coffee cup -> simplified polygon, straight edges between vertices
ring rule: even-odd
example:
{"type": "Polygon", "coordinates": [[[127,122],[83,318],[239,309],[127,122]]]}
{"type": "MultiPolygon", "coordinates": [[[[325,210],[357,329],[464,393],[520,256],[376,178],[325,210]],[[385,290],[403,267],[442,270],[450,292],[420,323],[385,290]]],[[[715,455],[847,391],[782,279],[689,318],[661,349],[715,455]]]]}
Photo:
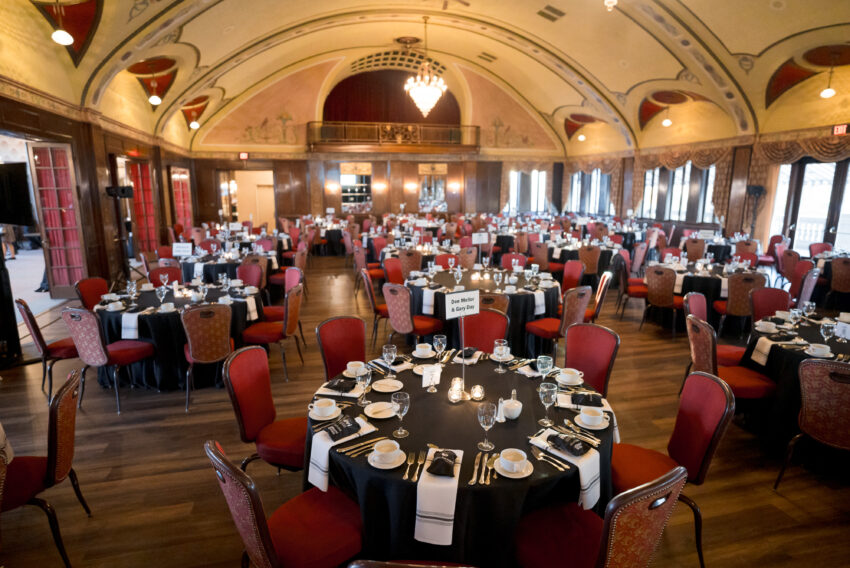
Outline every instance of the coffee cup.
{"type": "Polygon", "coordinates": [[[373,459],[379,463],[384,463],[384,464],[392,462],[399,450],[399,443],[393,440],[382,440],[375,444],[373,452],[373,459]]]}
{"type": "Polygon", "coordinates": [[[813,343],[809,345],[809,352],[814,355],[821,356],[827,355],[831,352],[829,346],[825,344],[817,344],[813,343]]]}
{"type": "Polygon", "coordinates": [[[323,417],[331,416],[336,410],[336,401],[332,399],[321,398],[313,402],[309,407],[316,416],[323,417]]]}
{"type": "Polygon", "coordinates": [[[516,286],[510,285],[504,287],[505,294],[506,293],[515,293],[516,291],[516,286]]]}
{"type": "Polygon", "coordinates": [[[573,368],[563,368],[557,376],[556,379],[557,381],[569,384],[575,384],[583,381],[583,372],[573,368]]]}
{"type": "Polygon", "coordinates": [[[358,376],[359,372],[366,364],[362,361],[352,361],[347,363],[346,368],[347,374],[351,376],[358,376]]]}
{"type": "Polygon", "coordinates": [[[604,419],[604,413],[599,408],[593,407],[582,407],[580,414],[583,424],[590,426],[597,426],[602,424],[604,419]]]}
{"type": "Polygon", "coordinates": [[[512,473],[519,473],[525,469],[527,462],[527,457],[524,451],[513,448],[509,448],[502,451],[499,458],[500,464],[505,471],[512,473]]]}
{"type": "Polygon", "coordinates": [[[416,350],[415,348],[414,354],[418,356],[427,356],[431,351],[431,345],[427,343],[421,343],[416,345],[416,350]]]}
{"type": "Polygon", "coordinates": [[[170,312],[174,311],[175,308],[174,303],[168,302],[161,304],[161,311],[164,312],[170,312]]]}
{"type": "Polygon", "coordinates": [[[522,409],[522,401],[510,399],[503,402],[503,412],[506,418],[513,420],[517,419],[521,413],[522,409]]]}
{"type": "Polygon", "coordinates": [[[776,324],[770,321],[764,321],[758,322],[757,327],[758,330],[763,332],[772,333],[777,330],[776,324]]]}

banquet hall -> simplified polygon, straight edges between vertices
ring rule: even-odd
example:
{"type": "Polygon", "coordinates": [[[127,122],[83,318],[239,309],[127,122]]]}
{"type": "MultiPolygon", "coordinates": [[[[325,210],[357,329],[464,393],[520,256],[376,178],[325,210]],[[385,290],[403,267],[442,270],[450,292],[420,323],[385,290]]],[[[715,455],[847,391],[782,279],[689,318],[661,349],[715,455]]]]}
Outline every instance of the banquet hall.
{"type": "Polygon", "coordinates": [[[533,3],[504,0],[318,0],[5,0],[0,6],[0,504],[0,566],[326,567],[847,566],[850,562],[850,140],[850,3],[843,0],[577,0],[533,3]]]}

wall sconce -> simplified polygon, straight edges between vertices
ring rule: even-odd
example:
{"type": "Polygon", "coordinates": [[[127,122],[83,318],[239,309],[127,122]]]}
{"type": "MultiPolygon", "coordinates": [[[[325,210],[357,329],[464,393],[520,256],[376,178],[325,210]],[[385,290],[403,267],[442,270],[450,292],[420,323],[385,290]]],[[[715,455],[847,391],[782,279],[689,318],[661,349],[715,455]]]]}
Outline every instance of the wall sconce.
{"type": "Polygon", "coordinates": [[[382,182],[377,182],[372,184],[372,188],[377,191],[382,191],[387,189],[387,184],[382,182]]]}
{"type": "Polygon", "coordinates": [[[452,182],[448,184],[449,189],[456,192],[460,190],[461,184],[458,182],[452,182]]]}
{"type": "Polygon", "coordinates": [[[414,191],[418,189],[418,184],[414,182],[409,182],[404,185],[405,189],[409,191],[414,191]]]}
{"type": "Polygon", "coordinates": [[[337,192],[340,188],[339,184],[333,183],[329,183],[327,184],[326,185],[326,190],[332,193],[333,193],[337,192]]]}

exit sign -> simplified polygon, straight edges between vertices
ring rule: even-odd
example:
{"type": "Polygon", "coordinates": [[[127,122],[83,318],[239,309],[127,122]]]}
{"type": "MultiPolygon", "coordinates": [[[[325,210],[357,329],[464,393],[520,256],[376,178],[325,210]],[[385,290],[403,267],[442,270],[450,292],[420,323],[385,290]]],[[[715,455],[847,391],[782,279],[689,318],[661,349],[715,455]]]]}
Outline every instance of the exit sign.
{"type": "Polygon", "coordinates": [[[248,152],[240,152],[239,155],[239,159],[242,160],[247,160],[249,159],[249,155],[248,152]]]}
{"type": "Polygon", "coordinates": [[[848,124],[844,123],[846,124],[834,125],[833,128],[833,132],[832,132],[834,136],[842,136],[847,134],[848,124]]]}

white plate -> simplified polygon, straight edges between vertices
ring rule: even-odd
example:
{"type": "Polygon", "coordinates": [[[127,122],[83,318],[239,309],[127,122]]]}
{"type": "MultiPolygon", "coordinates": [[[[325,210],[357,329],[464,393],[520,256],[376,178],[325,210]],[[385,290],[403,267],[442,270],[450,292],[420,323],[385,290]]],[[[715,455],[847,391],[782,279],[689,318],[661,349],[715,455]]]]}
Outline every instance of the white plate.
{"type": "Polygon", "coordinates": [[[834,357],[836,355],[835,354],[831,352],[826,354],[816,354],[812,352],[811,352],[809,348],[804,349],[804,353],[810,356],[818,358],[830,359],[834,357]]]}
{"type": "Polygon", "coordinates": [[[415,365],[412,370],[415,374],[419,375],[423,375],[425,365],[419,364],[421,365],[415,365]]]}
{"type": "Polygon", "coordinates": [[[604,430],[608,427],[610,423],[610,419],[608,414],[603,413],[603,420],[601,424],[593,426],[587,424],[581,419],[581,415],[577,414],[574,419],[574,422],[579,426],[586,429],[591,430],[604,430]]]}
{"type": "Polygon", "coordinates": [[[519,479],[527,477],[533,472],[533,465],[529,459],[526,463],[526,467],[522,471],[518,472],[509,472],[503,469],[498,458],[497,458],[494,465],[494,468],[499,475],[509,478],[514,479],[519,479]]]}
{"type": "Polygon", "coordinates": [[[314,413],[313,409],[309,411],[308,415],[312,420],[319,421],[325,421],[333,419],[339,417],[342,411],[342,407],[337,407],[334,412],[327,416],[320,416],[314,413]]]}
{"type": "Polygon", "coordinates": [[[572,380],[563,380],[560,374],[555,375],[556,382],[561,385],[570,386],[575,386],[583,384],[583,380],[582,376],[576,376],[576,379],[572,380]]]}
{"type": "Polygon", "coordinates": [[[386,419],[394,417],[395,413],[391,403],[385,402],[376,402],[368,405],[364,408],[364,412],[369,418],[378,419],[386,419]]]}
{"type": "Polygon", "coordinates": [[[342,372],[342,375],[348,378],[356,379],[356,375],[349,373],[349,371],[347,369],[342,372]]]}
{"type": "Polygon", "coordinates": [[[386,393],[390,393],[395,392],[399,390],[403,387],[403,382],[392,379],[382,379],[372,383],[372,389],[377,392],[386,393]]]}
{"type": "Polygon", "coordinates": [[[369,464],[378,469],[388,470],[389,469],[393,469],[403,464],[406,460],[405,452],[399,449],[395,452],[399,455],[394,460],[388,463],[384,463],[378,462],[373,458],[374,452],[369,453],[367,459],[369,464]]]}
{"type": "Polygon", "coordinates": [[[776,325],[774,325],[770,328],[765,328],[767,327],[760,323],[757,323],[755,326],[756,330],[760,332],[771,333],[775,333],[778,329],[776,325]]]}
{"type": "Polygon", "coordinates": [[[427,359],[432,357],[436,355],[436,353],[433,349],[431,350],[430,350],[428,354],[422,355],[417,354],[415,351],[411,354],[414,358],[421,359],[427,359]]]}

